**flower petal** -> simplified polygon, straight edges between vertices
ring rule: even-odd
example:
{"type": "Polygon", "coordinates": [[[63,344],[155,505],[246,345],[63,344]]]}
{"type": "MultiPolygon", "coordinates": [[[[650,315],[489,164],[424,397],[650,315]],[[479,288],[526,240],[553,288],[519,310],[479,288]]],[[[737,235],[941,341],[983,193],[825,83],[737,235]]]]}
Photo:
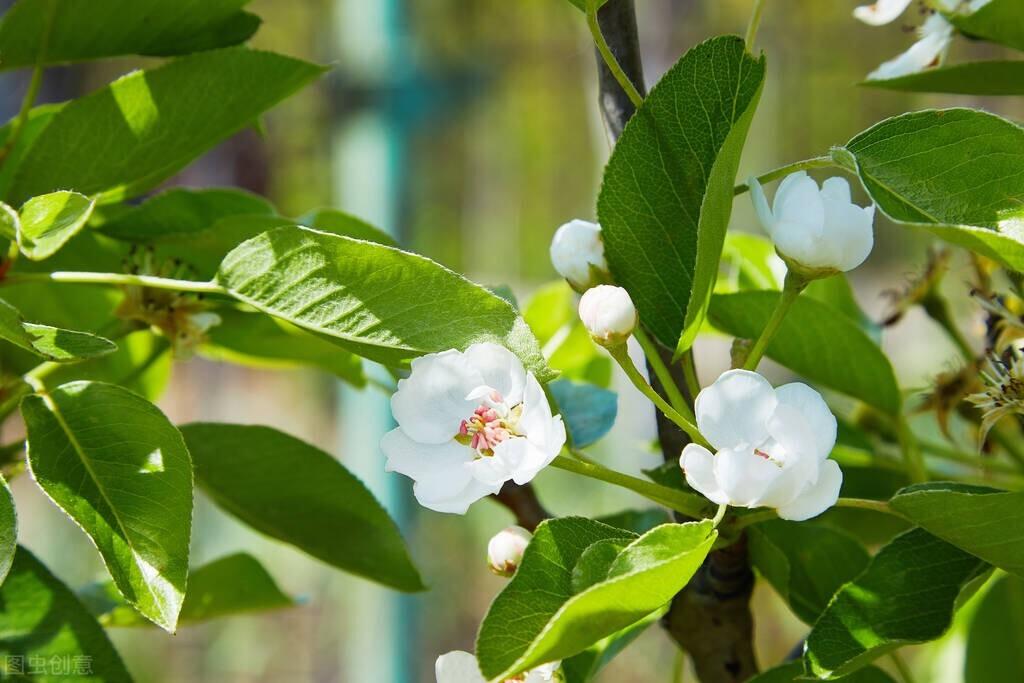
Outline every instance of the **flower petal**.
{"type": "Polygon", "coordinates": [[[755,506],[782,471],[778,465],[755,454],[752,449],[733,450],[723,449],[716,454],[714,465],[715,478],[732,505],[747,507],[755,506]]]}
{"type": "Polygon", "coordinates": [[[435,491],[429,489],[424,482],[418,482],[414,485],[413,490],[415,496],[420,505],[437,512],[464,515],[471,504],[488,495],[495,494],[500,490],[501,486],[489,486],[470,477],[468,483],[461,489],[453,494],[442,496],[434,496],[435,491]]]}
{"type": "Polygon", "coordinates": [[[435,674],[437,683],[486,683],[486,680],[481,673],[475,657],[471,654],[463,651],[452,651],[438,657],[435,663],[435,674]]]}
{"type": "Polygon", "coordinates": [[[466,463],[473,459],[473,453],[471,449],[452,440],[442,444],[423,444],[412,440],[401,428],[390,431],[381,438],[380,447],[386,457],[385,471],[394,471],[416,480],[426,477],[439,471],[447,471],[456,476],[466,463]]]}
{"type": "Polygon", "coordinates": [[[689,486],[716,504],[724,504],[729,502],[728,498],[718,485],[714,473],[714,456],[705,447],[695,444],[687,444],[684,448],[679,461],[689,486]]]}
{"type": "Polygon", "coordinates": [[[528,439],[522,438],[512,438],[498,444],[494,451],[494,457],[481,459],[497,461],[507,474],[505,480],[511,479],[517,484],[522,485],[533,479],[537,473],[549,464],[560,451],[561,445],[553,449],[543,448],[528,439]]]}
{"type": "Polygon", "coordinates": [[[450,440],[458,431],[461,421],[472,414],[479,402],[466,401],[466,395],[483,383],[482,375],[474,369],[462,353],[452,350],[428,355],[412,360],[410,376],[398,382],[398,389],[391,399],[392,412],[401,429],[416,442],[441,444],[450,440]]]}
{"type": "Polygon", "coordinates": [[[466,349],[464,356],[483,378],[483,383],[499,392],[508,405],[512,406],[522,402],[523,389],[527,374],[519,358],[505,347],[492,343],[476,343],[466,349]]]}
{"type": "Polygon", "coordinates": [[[695,402],[695,412],[698,428],[703,435],[716,449],[737,448],[744,445],[755,447],[768,437],[767,422],[777,403],[775,392],[768,381],[757,373],[745,370],[731,370],[724,373],[711,385],[700,391],[695,402]]]}
{"type": "Polygon", "coordinates": [[[905,52],[895,58],[884,63],[867,76],[868,80],[878,80],[895,78],[916,73],[938,64],[943,60],[953,37],[953,26],[940,14],[933,14],[926,21],[921,30],[922,38],[916,42],[905,52]]]}
{"type": "Polygon", "coordinates": [[[778,224],[785,223],[797,224],[806,236],[814,236],[821,233],[824,217],[824,211],[818,185],[806,172],[802,171],[788,175],[780,184],[773,201],[773,213],[778,224]]]}
{"type": "Polygon", "coordinates": [[[899,17],[914,0],[879,0],[873,4],[861,6],[854,9],[853,16],[864,23],[874,26],[878,26],[890,23],[899,17]]]}
{"type": "Polygon", "coordinates": [[[803,383],[791,383],[778,387],[775,391],[778,402],[777,410],[768,423],[768,429],[774,439],[780,442],[788,453],[796,451],[807,455],[819,461],[828,457],[835,445],[837,434],[837,420],[819,392],[803,383]]]}
{"type": "Polygon", "coordinates": [[[747,183],[754,208],[759,220],[766,231],[771,234],[774,228],[775,220],[762,187],[758,180],[753,176],[748,179],[747,183]]]}
{"type": "Polygon", "coordinates": [[[837,501],[842,483],[842,472],[837,462],[833,460],[826,460],[821,466],[820,473],[817,483],[810,487],[789,504],[778,508],[780,518],[793,521],[803,521],[820,515],[837,501]]]}
{"type": "MultiPolygon", "coordinates": [[[[861,207],[847,200],[827,198],[824,200],[825,212],[825,241],[827,241],[830,264],[842,271],[848,271],[860,265],[869,255],[873,246],[873,232],[874,206],[861,207]]],[[[850,192],[847,185],[847,197],[850,192]]]]}

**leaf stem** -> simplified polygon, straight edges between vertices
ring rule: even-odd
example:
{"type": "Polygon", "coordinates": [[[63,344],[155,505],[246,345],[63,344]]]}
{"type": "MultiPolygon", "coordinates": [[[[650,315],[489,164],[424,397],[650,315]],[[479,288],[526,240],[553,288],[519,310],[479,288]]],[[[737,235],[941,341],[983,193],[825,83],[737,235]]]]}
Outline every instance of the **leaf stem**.
{"type": "MultiPolygon", "coordinates": [[[[829,156],[822,156],[796,162],[777,168],[757,177],[758,182],[764,184],[786,176],[794,172],[805,170],[810,170],[819,168],[838,167],[838,164],[829,156]]],[[[740,195],[750,190],[749,186],[745,183],[734,186],[734,195],[740,195]]]]}
{"type": "Polygon", "coordinates": [[[750,351],[742,367],[747,370],[755,370],[764,354],[768,345],[777,332],[786,314],[799,295],[807,285],[807,281],[790,270],[786,276],[782,292],[775,309],[750,351]]]}
{"type": "Polygon", "coordinates": [[[726,514],[728,507],[727,503],[723,503],[718,506],[717,511],[712,521],[713,523],[713,527],[717,528],[726,514]]]}
{"type": "MultiPolygon", "coordinates": [[[[885,501],[856,498],[839,498],[833,507],[868,510],[896,517],[903,518],[901,514],[896,511],[885,501]]],[[[729,527],[730,532],[735,532],[757,523],[778,519],[777,511],[773,509],[764,509],[736,517],[734,521],[729,527]]]]}
{"type": "Polygon", "coordinates": [[[890,652],[890,657],[903,682],[904,683],[915,683],[915,679],[911,670],[909,667],[897,651],[890,652]]]}
{"type": "Polygon", "coordinates": [[[754,5],[745,36],[745,42],[747,51],[753,54],[753,48],[757,32],[763,12],[764,6],[764,0],[754,0],[754,5]]]}
{"type": "Polygon", "coordinates": [[[597,7],[594,0],[587,0],[586,18],[589,29],[599,53],[610,71],[629,98],[635,108],[639,108],[643,102],[643,98],[625,73],[612,52],[601,30],[597,16],[597,7]]]}
{"type": "Polygon", "coordinates": [[[630,490],[684,515],[698,519],[706,517],[709,512],[709,507],[703,498],[661,485],[608,468],[593,462],[586,462],[559,454],[551,463],[553,467],[608,483],[630,490]]]}
{"type": "Polygon", "coordinates": [[[3,284],[13,284],[25,282],[45,282],[91,284],[130,285],[169,290],[211,294],[227,294],[226,290],[214,282],[205,282],[164,278],[153,276],[119,273],[82,272],[76,271],[57,271],[48,273],[12,273],[3,278],[3,284]]]}
{"type": "Polygon", "coordinates": [[[680,361],[682,366],[687,388],[691,396],[691,400],[695,401],[697,396],[700,392],[701,388],[697,374],[693,349],[691,348],[682,354],[680,361]]]}
{"type": "Polygon", "coordinates": [[[650,385],[637,369],[628,354],[625,343],[615,347],[608,347],[609,354],[622,368],[635,387],[650,400],[673,422],[689,435],[694,443],[710,448],[709,444],[692,421],[668,404],[650,385]]]}
{"type": "Polygon", "coordinates": [[[669,370],[663,361],[654,342],[650,338],[641,328],[637,327],[634,331],[634,335],[644,352],[645,356],[653,369],[665,391],[672,406],[681,413],[692,421],[694,420],[691,410],[669,370]]]}

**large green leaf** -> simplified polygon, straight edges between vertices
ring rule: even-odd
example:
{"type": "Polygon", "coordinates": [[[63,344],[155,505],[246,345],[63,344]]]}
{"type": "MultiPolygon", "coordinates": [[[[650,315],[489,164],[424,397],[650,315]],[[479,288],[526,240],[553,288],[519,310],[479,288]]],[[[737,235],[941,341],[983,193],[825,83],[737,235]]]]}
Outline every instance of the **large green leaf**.
{"type": "Polygon", "coordinates": [[[189,269],[188,279],[200,279],[205,280],[213,278],[225,256],[242,243],[267,231],[278,227],[294,224],[291,219],[271,214],[241,214],[222,218],[204,229],[196,232],[169,234],[149,241],[157,262],[177,262],[186,265],[189,269]]]}
{"type": "Polygon", "coordinates": [[[761,90],[765,70],[764,59],[753,59],[738,36],[721,36],[692,48],[655,86],[625,128],[606,167],[597,207],[609,266],[617,282],[629,291],[644,325],[668,348],[685,349],[692,342],[703,318],[716,276],[733,199],[733,186],[742,148],[761,90]]]}
{"type": "Polygon", "coordinates": [[[261,23],[256,16],[240,10],[249,0],[76,0],[18,0],[0,22],[0,67],[5,69],[43,64],[58,64],[121,55],[135,54],[160,56],[182,54],[240,43],[250,37],[261,23]]]}
{"type": "Polygon", "coordinates": [[[1020,577],[1024,577],[1024,492],[1007,492],[952,483],[931,483],[910,486],[897,493],[890,502],[893,507],[916,524],[948,542],[1020,577]]]}
{"type": "Polygon", "coordinates": [[[328,564],[403,591],[416,591],[424,589],[419,574],[411,562],[399,531],[386,512],[360,481],[330,455],[293,437],[268,427],[202,423],[185,425],[182,430],[194,459],[197,483],[218,505],[261,533],[293,545],[328,564]]]}
{"type": "Polygon", "coordinates": [[[59,191],[31,198],[23,205],[20,211],[17,239],[21,252],[31,259],[40,260],[46,259],[57,251],[85,226],[96,203],[80,193],[69,191],[59,191]]]}
{"type": "Polygon", "coordinates": [[[493,602],[483,622],[477,640],[477,655],[482,673],[491,681],[501,681],[545,662],[567,658],[641,620],[667,603],[690,579],[710,549],[717,535],[710,522],[661,525],[634,541],[627,532],[586,519],[563,518],[543,523],[537,530],[512,581],[493,602]],[[627,547],[616,554],[604,552],[621,544],[627,547]]]}
{"type": "MultiPolygon", "coordinates": [[[[748,680],[747,683],[801,683],[807,680],[804,674],[804,669],[801,661],[795,661],[768,670],[748,680]]],[[[835,679],[846,683],[895,683],[893,678],[877,667],[870,666],[858,670],[846,676],[835,679]]]]}
{"type": "Polygon", "coordinates": [[[1024,129],[995,115],[972,109],[922,110],[882,121],[831,153],[838,162],[858,174],[865,188],[881,210],[894,222],[924,229],[945,240],[987,256],[1017,270],[1024,270],[1024,172],[1024,129]]]}
{"type": "Polygon", "coordinates": [[[643,619],[618,632],[599,641],[594,645],[580,653],[562,661],[560,668],[565,683],[588,683],[613,659],[627,647],[647,629],[661,618],[666,610],[662,609],[652,613],[643,619]]]}
{"type": "Polygon", "coordinates": [[[0,298],[0,338],[46,359],[59,362],[76,361],[105,355],[113,352],[118,348],[114,343],[104,338],[87,333],[68,330],[24,321],[19,311],[0,298]]]}
{"type": "Polygon", "coordinates": [[[356,386],[364,386],[366,382],[361,359],[328,341],[268,315],[221,308],[218,313],[223,322],[207,331],[208,342],[199,349],[204,357],[253,366],[288,368],[311,366],[325,370],[356,386]]]}
{"type": "Polygon", "coordinates": [[[153,69],[134,72],[91,94],[63,105],[36,135],[30,149],[24,153],[9,185],[4,185],[2,194],[16,204],[37,195],[71,187],[104,203],[140,194],[173,174],[220,141],[251,123],[256,117],[324,72],[321,67],[288,57],[239,47],[194,54],[153,69]]]}
{"type": "MultiPolygon", "coordinates": [[[[223,617],[275,610],[294,606],[296,602],[282,591],[267,570],[251,554],[237,553],[213,561],[190,572],[187,592],[179,618],[179,626],[189,625],[223,617]]],[[[111,582],[90,586],[81,597],[105,627],[136,627],[151,625],[125,602],[111,582]]]]}
{"type": "Polygon", "coordinates": [[[453,348],[464,349],[475,342],[493,342],[510,348],[542,382],[552,377],[533,334],[514,308],[506,301],[427,258],[389,247],[295,226],[275,229],[241,244],[225,258],[216,278],[231,294],[258,309],[309,330],[328,336],[358,355],[392,366],[400,365],[417,356],[453,348]]]}
{"type": "Polygon", "coordinates": [[[1024,681],[1024,580],[1013,576],[1000,576],[982,598],[970,623],[967,643],[964,676],[966,682],[1006,681],[1024,681]]]}
{"type": "Polygon", "coordinates": [[[1024,61],[981,61],[930,69],[902,77],[887,79],[875,79],[866,81],[861,85],[890,90],[918,92],[948,93],[987,96],[1024,95],[1024,61]]]}
{"type": "Polygon", "coordinates": [[[103,222],[99,227],[103,233],[122,240],[145,242],[165,236],[198,233],[209,228],[224,218],[241,215],[274,215],[273,206],[264,198],[240,190],[225,188],[201,189],[174,188],[156,195],[137,206],[130,208],[103,222]]]}
{"type": "Polygon", "coordinates": [[[122,387],[98,382],[76,381],[51,389],[47,394],[27,396],[21,404],[27,431],[28,461],[35,479],[48,496],[92,538],[120,592],[142,614],[170,632],[174,630],[184,596],[187,578],[192,508],[192,465],[180,433],[155,406],[122,387]]]}
{"type": "Polygon", "coordinates": [[[17,515],[12,495],[6,481],[0,475],[0,584],[2,584],[10,569],[15,553],[17,545],[17,515]]]}
{"type": "Polygon", "coordinates": [[[132,679],[104,631],[72,592],[54,576],[25,547],[18,547],[10,573],[0,587],[0,652],[7,668],[3,677],[12,676],[12,680],[45,683],[73,682],[108,683],[130,683],[132,679]],[[20,663],[22,672],[28,674],[30,661],[34,664],[43,663],[44,674],[21,677],[11,667],[20,663]]]}
{"type": "Polygon", "coordinates": [[[557,380],[548,386],[558,405],[574,447],[583,448],[601,439],[613,426],[617,415],[618,403],[617,395],[613,392],[591,384],[578,383],[567,380],[557,380]]]}
{"type": "MultiPolygon", "coordinates": [[[[862,327],[834,307],[802,295],[794,303],[767,349],[768,356],[810,380],[857,398],[890,414],[896,414],[900,411],[901,398],[893,370],[887,358],[862,327]]],[[[769,319],[780,295],[772,291],[750,291],[713,296],[708,318],[717,329],[740,338],[757,338],[769,319]]]]}
{"type": "Polygon", "coordinates": [[[1021,20],[1021,0],[991,0],[975,12],[948,15],[955,26],[971,37],[978,38],[1024,50],[1024,24],[1021,20]]]}
{"type": "Polygon", "coordinates": [[[752,564],[788,603],[795,614],[806,623],[813,623],[822,613],[832,596],[841,586],[855,577],[867,566],[869,559],[867,551],[853,538],[824,526],[775,520],[754,525],[749,530],[750,555],[752,564]]]}
{"type": "Polygon", "coordinates": [[[861,668],[878,657],[904,645],[929,641],[939,637],[950,625],[958,597],[965,586],[988,570],[988,564],[921,529],[912,529],[896,538],[880,550],[862,574],[838,592],[811,630],[806,642],[805,661],[809,673],[821,679],[832,679],[861,668]]]}

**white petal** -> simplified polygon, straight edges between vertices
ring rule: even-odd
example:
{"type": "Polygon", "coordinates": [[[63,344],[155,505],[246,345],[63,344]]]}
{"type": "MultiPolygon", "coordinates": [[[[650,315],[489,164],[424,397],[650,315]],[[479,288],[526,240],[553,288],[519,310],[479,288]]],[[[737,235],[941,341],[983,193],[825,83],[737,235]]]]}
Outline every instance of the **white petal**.
{"type": "Polygon", "coordinates": [[[775,392],[768,381],[757,373],[745,370],[731,370],[724,373],[711,385],[701,390],[694,404],[698,428],[705,438],[717,449],[739,447],[743,445],[756,446],[768,438],[767,422],[777,403],[775,392]]]}
{"type": "Polygon", "coordinates": [[[781,472],[781,467],[755,454],[752,449],[735,450],[723,449],[716,454],[714,465],[715,478],[732,505],[748,507],[754,507],[781,472]]]}
{"type": "Polygon", "coordinates": [[[466,349],[464,356],[483,378],[483,383],[499,392],[508,405],[515,405],[522,401],[522,394],[527,373],[518,357],[503,346],[491,343],[477,343],[466,349]]]}
{"type": "Polygon", "coordinates": [[[398,389],[391,399],[392,412],[399,425],[405,433],[417,442],[441,444],[450,440],[458,431],[461,421],[471,415],[478,403],[466,400],[467,394],[483,383],[482,376],[470,364],[463,354],[454,350],[428,355],[412,361],[410,376],[398,382],[398,389]]]}
{"type": "Polygon", "coordinates": [[[754,177],[750,177],[747,182],[751,198],[758,218],[767,233],[771,234],[775,223],[775,219],[773,215],[763,189],[758,180],[754,177]]]}
{"type": "Polygon", "coordinates": [[[435,663],[435,674],[437,683],[487,683],[480,671],[476,659],[472,654],[462,651],[453,651],[438,657],[435,663]]]}
{"type": "Polygon", "coordinates": [[[848,201],[825,199],[825,222],[824,237],[828,244],[830,265],[844,272],[857,267],[867,258],[873,248],[873,228],[874,206],[861,207],[848,201]]]}
{"type": "MultiPolygon", "coordinates": [[[[500,487],[511,478],[510,457],[501,457],[497,456],[498,448],[502,448],[505,453],[509,452],[509,445],[514,441],[525,442],[525,439],[511,439],[498,445],[493,456],[479,457],[465,466],[471,474],[472,478],[481,483],[491,487],[500,487]]],[[[513,451],[517,450],[512,446],[513,451]]]]}
{"type": "Polygon", "coordinates": [[[780,184],[773,201],[773,213],[777,223],[791,223],[799,225],[806,234],[814,236],[821,233],[824,220],[824,211],[818,185],[806,172],[802,171],[788,175],[780,184]]]}
{"type": "Polygon", "coordinates": [[[818,516],[834,504],[838,498],[842,483],[842,472],[837,462],[833,460],[826,460],[821,466],[821,470],[817,483],[809,488],[788,505],[777,508],[780,518],[794,521],[802,521],[818,516]]]}
{"type": "MultiPolygon", "coordinates": [[[[819,460],[826,459],[835,445],[837,434],[837,420],[819,392],[803,383],[791,383],[779,387],[775,390],[778,403],[777,413],[785,414],[788,409],[794,411],[804,425],[801,429],[801,438],[806,440],[807,445],[800,448],[801,453],[806,450],[808,455],[819,460]]],[[[774,438],[780,442],[788,451],[795,447],[786,442],[773,428],[773,423],[769,421],[769,430],[774,438]]],[[[787,429],[785,424],[779,422],[774,425],[781,430],[787,429]]]]}
{"type": "Polygon", "coordinates": [[[428,491],[422,483],[416,483],[413,490],[418,502],[424,507],[438,512],[454,514],[465,514],[471,504],[488,495],[495,494],[500,490],[501,486],[489,486],[470,477],[469,481],[462,489],[451,495],[433,497],[432,491],[428,491]]]}
{"type": "Polygon", "coordinates": [[[854,9],[853,16],[864,23],[874,26],[880,26],[891,22],[898,18],[914,0],[880,0],[870,5],[860,6],[854,9]]]}
{"type": "Polygon", "coordinates": [[[522,438],[513,438],[498,444],[494,451],[494,456],[483,460],[498,460],[509,474],[506,478],[510,478],[517,484],[523,484],[532,480],[537,473],[552,461],[560,449],[552,451],[545,450],[528,439],[522,438]]]}
{"type": "Polygon", "coordinates": [[[541,385],[532,374],[527,374],[525,381],[525,387],[522,400],[522,411],[517,427],[519,432],[538,442],[546,442],[552,426],[552,415],[549,403],[541,385]]]}
{"type": "Polygon", "coordinates": [[[718,485],[714,473],[714,456],[705,448],[696,444],[688,444],[684,448],[679,461],[689,486],[713,502],[719,504],[724,504],[729,502],[728,498],[718,485]]]}
{"type": "Polygon", "coordinates": [[[889,79],[914,74],[941,62],[952,40],[954,27],[939,14],[934,14],[927,20],[922,28],[923,37],[915,43],[905,52],[893,59],[884,63],[868,76],[868,80],[889,79]]]}
{"type": "Polygon", "coordinates": [[[822,183],[820,195],[827,202],[831,201],[838,202],[847,203],[852,203],[850,186],[848,182],[845,178],[838,176],[831,176],[822,183]]]}
{"type": "Polygon", "coordinates": [[[799,456],[789,457],[778,475],[765,490],[761,497],[754,501],[752,507],[767,507],[778,508],[792,503],[795,499],[818,479],[819,473],[819,462],[811,457],[799,456]]]}
{"type": "Polygon", "coordinates": [[[385,471],[394,471],[416,480],[430,476],[438,472],[449,472],[457,477],[465,464],[473,459],[473,453],[471,449],[452,440],[442,444],[426,444],[415,442],[399,428],[389,432],[381,439],[380,446],[386,457],[385,471]]]}

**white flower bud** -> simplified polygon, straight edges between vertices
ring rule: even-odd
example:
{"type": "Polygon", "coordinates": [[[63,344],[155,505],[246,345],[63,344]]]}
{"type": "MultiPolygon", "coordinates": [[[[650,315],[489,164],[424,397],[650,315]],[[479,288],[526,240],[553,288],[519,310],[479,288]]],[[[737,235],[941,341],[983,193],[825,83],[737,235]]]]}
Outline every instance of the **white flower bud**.
{"type": "Polygon", "coordinates": [[[600,225],[577,219],[564,224],[556,231],[550,246],[550,258],[555,269],[577,291],[582,292],[602,282],[608,281],[608,268],[605,258],[600,225]]]}
{"type": "Polygon", "coordinates": [[[488,562],[490,570],[498,575],[508,577],[512,576],[518,568],[524,552],[532,537],[530,532],[518,526],[509,526],[491,538],[488,544],[488,562]]]}
{"type": "Polygon", "coordinates": [[[759,219],[773,241],[778,252],[790,268],[806,279],[813,279],[851,270],[861,264],[868,256],[873,246],[872,226],[875,206],[861,207],[851,202],[850,186],[845,179],[837,177],[827,179],[819,189],[817,183],[802,170],[786,177],[777,189],[771,209],[759,183],[753,177],[749,181],[751,196],[759,219]]]}
{"type": "Polygon", "coordinates": [[[632,333],[638,322],[637,311],[627,291],[620,287],[608,285],[600,285],[585,291],[579,305],[579,316],[594,340],[604,346],[617,346],[623,344],[632,333]]]}

